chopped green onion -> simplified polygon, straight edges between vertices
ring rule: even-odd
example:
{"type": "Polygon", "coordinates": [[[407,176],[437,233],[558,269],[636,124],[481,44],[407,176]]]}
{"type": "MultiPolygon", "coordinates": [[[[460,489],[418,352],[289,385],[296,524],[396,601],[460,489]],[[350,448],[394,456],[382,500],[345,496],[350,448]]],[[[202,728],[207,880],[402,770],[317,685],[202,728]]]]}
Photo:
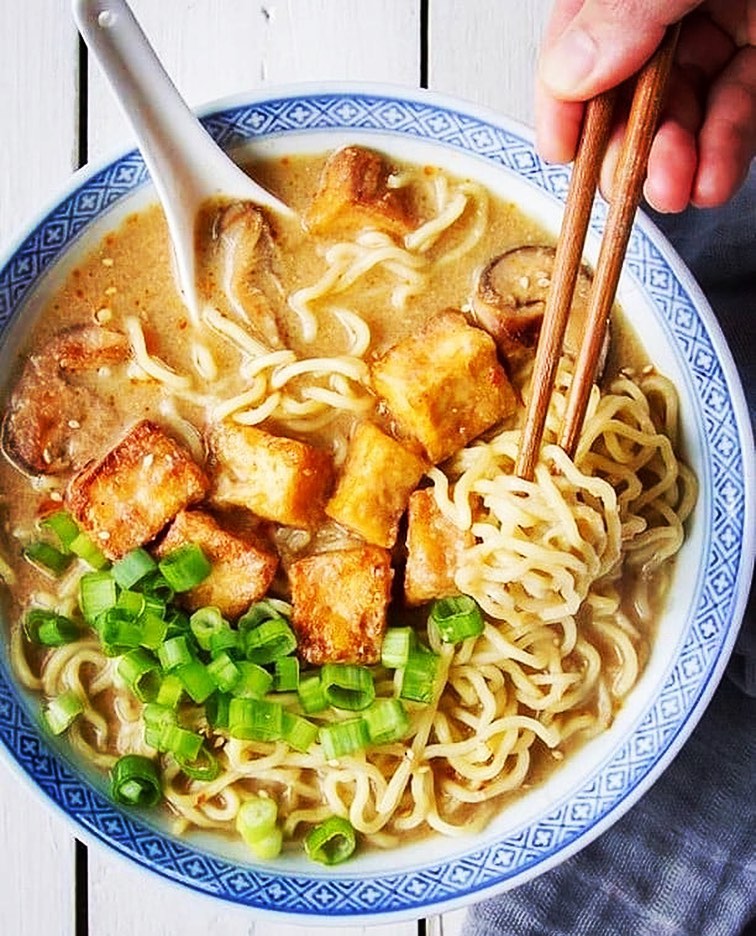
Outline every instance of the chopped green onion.
{"type": "Polygon", "coordinates": [[[141,629],[141,634],[140,645],[156,652],[165,641],[168,633],[168,623],[157,613],[152,610],[149,606],[140,617],[138,622],[141,629]]]}
{"type": "Polygon", "coordinates": [[[188,760],[177,756],[176,759],[180,766],[183,773],[193,779],[208,782],[213,780],[220,774],[220,766],[218,760],[212,752],[203,744],[196,759],[188,760]]]}
{"type": "Polygon", "coordinates": [[[377,745],[390,743],[401,740],[405,737],[409,727],[409,718],[401,700],[393,698],[376,700],[369,708],[364,711],[362,716],[366,724],[371,743],[377,745]]]}
{"type": "Polygon", "coordinates": [[[205,709],[208,721],[210,725],[213,729],[228,729],[229,725],[229,711],[231,698],[230,694],[217,692],[206,700],[205,709]]]}
{"type": "Polygon", "coordinates": [[[282,845],[282,831],[276,826],[277,814],[277,806],[273,800],[265,797],[254,796],[244,802],[237,813],[236,824],[237,831],[245,842],[255,853],[260,859],[270,859],[275,857],[280,853],[282,845]]]}
{"type": "Polygon", "coordinates": [[[50,530],[58,539],[62,547],[66,552],[70,552],[71,545],[80,532],[78,525],[71,515],[65,510],[61,509],[47,516],[40,521],[40,526],[44,529],[50,530]]]}
{"type": "Polygon", "coordinates": [[[202,736],[175,724],[166,724],[161,728],[158,747],[161,751],[173,754],[178,761],[186,761],[191,762],[197,759],[203,744],[202,736]]]}
{"type": "Polygon", "coordinates": [[[117,601],[117,585],[109,572],[97,571],[84,574],[79,581],[79,605],[86,621],[92,623],[104,612],[115,606],[117,601]]]}
{"type": "Polygon", "coordinates": [[[252,629],[247,631],[244,637],[244,652],[248,660],[261,664],[269,663],[280,657],[285,657],[296,649],[297,641],[292,629],[284,618],[276,618],[264,621],[252,629]]]}
{"type": "Polygon", "coordinates": [[[239,681],[241,677],[241,673],[238,667],[225,651],[214,658],[211,662],[207,664],[207,671],[217,688],[224,692],[230,692],[239,681]]]}
{"type": "Polygon", "coordinates": [[[260,699],[235,697],[231,699],[229,710],[229,732],[231,736],[238,739],[267,741],[280,739],[282,733],[283,707],[278,703],[260,699]]]}
{"type": "Polygon", "coordinates": [[[138,619],[144,612],[146,605],[146,601],[145,596],[138,592],[127,589],[123,589],[118,595],[115,607],[119,608],[123,612],[134,620],[138,619]]]}
{"type": "Polygon", "coordinates": [[[223,618],[219,609],[213,606],[207,606],[194,611],[189,620],[190,628],[200,648],[207,651],[211,649],[211,639],[213,635],[227,628],[228,624],[223,618]]]}
{"type": "Polygon", "coordinates": [[[168,726],[177,724],[177,714],[174,709],[158,702],[152,702],[145,705],[142,715],[144,726],[144,738],[147,744],[160,750],[162,732],[168,726]]]}
{"type": "Polygon", "coordinates": [[[109,561],[105,555],[95,543],[85,533],[79,533],[69,545],[70,551],[86,562],[93,568],[97,570],[102,570],[109,565],[109,561]]]}
{"type": "Polygon", "coordinates": [[[158,657],[162,667],[166,672],[170,672],[180,666],[190,663],[194,658],[192,651],[185,635],[179,635],[166,640],[158,649],[158,657]]]}
{"type": "Polygon", "coordinates": [[[159,600],[166,606],[173,598],[176,592],[158,569],[148,574],[139,582],[140,590],[143,594],[159,600]]]}
{"type": "Polygon", "coordinates": [[[375,697],[375,687],[372,673],[367,667],[350,664],[328,663],[322,667],[320,679],[327,702],[335,707],[353,711],[361,710],[369,706],[375,697]]]}
{"type": "Polygon", "coordinates": [[[27,612],[24,622],[24,629],[27,637],[30,641],[44,646],[57,647],[73,642],[81,636],[81,630],[72,620],[52,610],[40,608],[32,608],[27,612]]]}
{"type": "Polygon", "coordinates": [[[431,651],[423,647],[419,647],[410,654],[402,675],[402,683],[400,693],[401,698],[426,703],[431,702],[435,695],[438,675],[439,657],[431,651]]]}
{"type": "Polygon", "coordinates": [[[96,621],[96,626],[104,649],[109,655],[118,654],[141,645],[143,633],[140,624],[127,613],[118,608],[114,607],[103,612],[96,621]]]}
{"type": "Polygon", "coordinates": [[[211,565],[200,547],[193,543],[187,543],[167,554],[158,564],[160,571],[167,582],[175,592],[183,592],[189,590],[202,582],[211,573],[211,565]]]}
{"type": "Polygon", "coordinates": [[[158,662],[153,655],[141,648],[137,648],[128,652],[121,657],[118,664],[118,672],[136,698],[143,702],[149,702],[155,700],[158,694],[161,682],[158,662]]]}
{"type": "Polygon", "coordinates": [[[273,687],[275,691],[283,692],[294,691],[298,688],[299,682],[299,661],[297,657],[293,656],[286,656],[275,660],[274,667],[274,674],[273,687]]]}
{"type": "Polygon", "coordinates": [[[310,714],[322,711],[328,707],[328,701],[325,695],[319,674],[313,675],[300,680],[297,690],[300,704],[302,708],[306,713],[310,714]]]}
{"type": "Polygon", "coordinates": [[[202,703],[216,691],[216,684],[204,664],[197,659],[177,666],[175,672],[189,696],[197,703],[202,703]]]}
{"type": "Polygon", "coordinates": [[[410,653],[416,644],[416,635],[413,628],[406,626],[401,627],[395,626],[387,629],[384,635],[381,652],[381,662],[384,667],[392,669],[398,669],[405,666],[410,653]]]}
{"type": "Polygon", "coordinates": [[[268,599],[253,604],[238,620],[237,625],[240,631],[245,634],[259,626],[262,623],[269,620],[282,619],[286,620],[286,616],[280,612],[272,600],[268,599]]]}
{"type": "Polygon", "coordinates": [[[227,626],[222,629],[212,634],[209,640],[210,655],[214,657],[224,652],[235,653],[239,646],[239,632],[227,626]]]}
{"type": "Polygon", "coordinates": [[[54,735],[61,735],[84,710],[84,705],[81,699],[72,691],[67,691],[48,701],[44,711],[44,716],[48,726],[54,735]]]}
{"type": "Polygon", "coordinates": [[[319,728],[319,738],[326,760],[334,760],[346,755],[354,753],[367,747],[370,741],[367,725],[362,718],[355,718],[344,721],[323,725],[319,728]]]}
{"type": "Polygon", "coordinates": [[[475,600],[465,594],[435,600],[432,604],[430,612],[430,621],[435,627],[442,641],[448,643],[458,643],[470,637],[478,636],[484,629],[484,621],[482,612],[475,600]]]}
{"type": "Polygon", "coordinates": [[[304,846],[306,853],[310,859],[326,865],[335,865],[348,859],[353,853],[356,847],[356,836],[355,831],[350,822],[345,818],[333,815],[310,830],[304,841],[304,846]]]}
{"type": "Polygon", "coordinates": [[[162,796],[160,779],[154,762],[140,755],[130,754],[122,757],[116,762],[111,771],[111,794],[114,801],[122,805],[137,806],[154,806],[159,802],[162,796]]]}
{"type": "Polygon", "coordinates": [[[72,558],[70,553],[65,553],[45,541],[37,541],[26,546],[23,550],[23,557],[36,567],[44,571],[51,573],[56,576],[60,576],[69,566],[72,558]]]}
{"type": "Polygon", "coordinates": [[[306,752],[315,741],[318,735],[318,726],[299,715],[284,710],[282,720],[282,738],[294,749],[301,752],[306,752]]]}
{"type": "Polygon", "coordinates": [[[271,688],[273,683],[273,676],[265,669],[254,663],[242,660],[235,664],[241,676],[233,689],[233,695],[242,698],[250,698],[255,699],[263,697],[271,688]]]}
{"type": "Polygon", "coordinates": [[[178,677],[173,673],[164,675],[155,701],[160,705],[174,709],[177,707],[183,693],[183,685],[178,677]]]}
{"type": "Polygon", "coordinates": [[[124,589],[129,589],[144,579],[147,574],[153,572],[157,569],[157,564],[151,555],[140,546],[127,553],[124,557],[113,564],[112,573],[118,585],[124,589]]]}

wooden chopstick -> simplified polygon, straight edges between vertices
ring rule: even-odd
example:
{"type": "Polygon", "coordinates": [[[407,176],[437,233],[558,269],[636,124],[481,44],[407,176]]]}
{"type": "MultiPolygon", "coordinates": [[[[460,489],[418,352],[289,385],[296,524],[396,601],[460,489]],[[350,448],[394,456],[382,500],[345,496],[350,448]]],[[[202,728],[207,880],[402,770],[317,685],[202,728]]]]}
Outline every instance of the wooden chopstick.
{"type": "MultiPolygon", "coordinates": [[[[558,443],[572,458],[576,449],[604,341],[607,325],[636,211],[641,198],[651,144],[658,122],[680,28],[679,22],[668,29],[660,46],[639,73],[617,168],[598,260],[588,301],[586,332],[583,337],[567,401],[567,405],[558,443]]],[[[532,479],[539,454],[543,432],[563,342],[610,123],[613,103],[613,93],[606,92],[589,101],[570,184],[536,356],[530,396],[515,472],[521,479],[532,479]]]]}

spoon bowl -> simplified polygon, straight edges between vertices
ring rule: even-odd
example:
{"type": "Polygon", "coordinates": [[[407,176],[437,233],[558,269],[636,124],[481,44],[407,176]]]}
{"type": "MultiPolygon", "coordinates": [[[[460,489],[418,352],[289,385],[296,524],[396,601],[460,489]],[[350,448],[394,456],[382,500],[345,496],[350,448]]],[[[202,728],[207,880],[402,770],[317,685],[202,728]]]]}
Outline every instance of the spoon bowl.
{"type": "Polygon", "coordinates": [[[154,183],[166,216],[175,256],[178,285],[194,322],[198,323],[200,314],[196,286],[195,227],[201,206],[211,199],[251,202],[286,221],[298,221],[296,213],[246,174],[213,140],[178,92],[125,0],[72,0],[73,14],[81,34],[103,71],[120,106],[135,132],[139,147],[154,183]]]}

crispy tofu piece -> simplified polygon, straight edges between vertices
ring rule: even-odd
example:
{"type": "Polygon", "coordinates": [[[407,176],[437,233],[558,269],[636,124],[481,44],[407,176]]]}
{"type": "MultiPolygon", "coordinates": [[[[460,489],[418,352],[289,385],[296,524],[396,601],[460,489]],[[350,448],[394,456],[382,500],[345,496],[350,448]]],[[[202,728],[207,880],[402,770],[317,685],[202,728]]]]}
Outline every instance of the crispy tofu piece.
{"type": "Polygon", "coordinates": [[[329,662],[369,664],[379,662],[393,575],[388,551],[374,545],[317,554],[293,563],[289,570],[293,607],[292,624],[298,636],[299,653],[309,663],[319,665],[329,662]]]}
{"type": "Polygon", "coordinates": [[[215,463],[213,469],[215,487],[213,497],[219,503],[243,506],[258,516],[288,526],[312,529],[324,520],[323,510],[333,484],[334,470],[331,454],[296,440],[273,435],[255,427],[223,422],[212,429],[209,440],[215,463]]]}
{"type": "Polygon", "coordinates": [[[515,393],[497,357],[494,340],[481,329],[471,325],[460,312],[446,311],[433,318],[422,331],[398,342],[371,365],[374,390],[385,402],[400,435],[418,440],[433,463],[442,461],[489,428],[514,412],[516,405],[515,393]]]}
{"type": "Polygon", "coordinates": [[[66,495],[67,505],[83,529],[101,548],[110,559],[118,559],[134,548],[149,542],[185,507],[202,499],[210,485],[202,468],[195,463],[187,451],[152,422],[143,420],[132,427],[125,437],[99,461],[90,464],[72,478],[66,495]]]}
{"type": "Polygon", "coordinates": [[[266,594],[276,573],[279,558],[274,553],[257,543],[224,530],[211,515],[201,510],[180,510],[154,552],[159,559],[185,544],[192,543],[199,546],[212,565],[212,570],[205,580],[181,596],[183,603],[192,610],[209,605],[218,607],[225,618],[235,619],[266,594]]]}
{"type": "Polygon", "coordinates": [[[392,547],[396,541],[400,519],[406,508],[410,494],[415,489],[428,466],[426,462],[370,422],[362,422],[355,430],[350,440],[344,465],[334,494],[325,509],[328,516],[362,536],[367,542],[388,548],[392,547]]]}
{"type": "Polygon", "coordinates": [[[387,183],[392,168],[381,154],[358,146],[346,146],[331,154],[323,167],[319,187],[307,211],[305,221],[310,231],[319,232],[333,228],[355,228],[369,226],[401,236],[416,227],[417,221],[410,199],[410,190],[404,187],[390,188],[387,183]]]}
{"type": "Polygon", "coordinates": [[[460,593],[453,579],[464,549],[474,544],[474,537],[470,532],[460,530],[444,516],[438,507],[432,489],[423,489],[413,493],[409,500],[407,538],[407,557],[404,581],[405,601],[410,605],[416,605],[460,593]]]}

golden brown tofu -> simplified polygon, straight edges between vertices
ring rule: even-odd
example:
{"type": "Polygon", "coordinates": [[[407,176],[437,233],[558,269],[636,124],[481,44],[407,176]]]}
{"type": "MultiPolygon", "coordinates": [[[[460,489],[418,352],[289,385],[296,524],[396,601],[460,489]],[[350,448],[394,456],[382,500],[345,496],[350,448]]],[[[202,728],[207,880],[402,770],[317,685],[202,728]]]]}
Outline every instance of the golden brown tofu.
{"type": "Polygon", "coordinates": [[[255,427],[224,422],[214,427],[210,434],[209,442],[214,459],[214,500],[221,504],[233,504],[244,507],[258,516],[288,526],[313,529],[324,519],[323,509],[332,487],[334,472],[330,454],[300,441],[273,435],[255,427]]]}
{"type": "Polygon", "coordinates": [[[404,582],[405,601],[411,605],[417,605],[459,593],[453,578],[463,550],[474,544],[474,537],[470,532],[460,530],[440,513],[432,489],[423,489],[412,494],[409,500],[407,538],[407,557],[404,582]]]}
{"type": "Polygon", "coordinates": [[[183,603],[192,610],[209,605],[218,607],[225,618],[235,619],[266,594],[277,570],[278,558],[273,552],[250,540],[224,530],[210,514],[197,509],[180,511],[173,521],[155,551],[159,559],[182,545],[193,543],[200,547],[212,566],[210,574],[204,581],[181,596],[183,603]]]}
{"type": "Polygon", "coordinates": [[[375,546],[320,553],[293,563],[289,570],[293,606],[292,623],[298,637],[299,654],[307,661],[316,665],[332,662],[370,664],[379,662],[393,575],[388,551],[375,546]]]}
{"type": "Polygon", "coordinates": [[[83,529],[111,559],[120,558],[132,549],[149,542],[185,507],[202,499],[208,488],[209,482],[202,468],[195,463],[187,451],[152,422],[143,420],[132,427],[125,437],[99,461],[88,465],[71,480],[67,493],[67,505],[83,529]]]}
{"type": "Polygon", "coordinates": [[[357,146],[347,146],[336,151],[327,159],[322,172],[319,187],[306,214],[306,226],[314,232],[337,228],[355,228],[369,226],[402,236],[418,224],[410,199],[410,192],[406,187],[390,188],[388,184],[391,167],[379,153],[357,146]]]}
{"type": "Polygon", "coordinates": [[[367,542],[389,548],[395,544],[400,519],[406,508],[410,494],[415,489],[428,466],[424,460],[384,433],[372,423],[364,422],[356,428],[350,440],[344,465],[334,495],[325,507],[328,516],[362,536],[367,542]]]}
{"type": "Polygon", "coordinates": [[[433,318],[422,331],[399,342],[373,363],[372,374],[374,390],[385,402],[400,435],[418,440],[433,463],[442,461],[489,428],[514,412],[516,404],[515,393],[497,357],[493,338],[481,329],[470,325],[462,313],[446,311],[433,318]]]}

